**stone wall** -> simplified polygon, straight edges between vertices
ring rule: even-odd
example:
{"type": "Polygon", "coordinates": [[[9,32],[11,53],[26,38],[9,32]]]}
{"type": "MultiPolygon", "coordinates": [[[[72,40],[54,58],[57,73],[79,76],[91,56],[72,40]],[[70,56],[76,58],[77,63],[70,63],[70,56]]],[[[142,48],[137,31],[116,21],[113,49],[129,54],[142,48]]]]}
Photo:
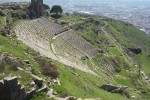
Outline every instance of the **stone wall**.
{"type": "Polygon", "coordinates": [[[31,0],[31,7],[34,12],[35,13],[37,18],[38,18],[43,15],[43,0],[31,0]]]}
{"type": "Polygon", "coordinates": [[[21,84],[17,81],[17,77],[15,76],[16,77],[6,78],[2,80],[0,80],[0,100],[24,100],[26,96],[25,90],[22,86],[21,88],[21,84]]]}

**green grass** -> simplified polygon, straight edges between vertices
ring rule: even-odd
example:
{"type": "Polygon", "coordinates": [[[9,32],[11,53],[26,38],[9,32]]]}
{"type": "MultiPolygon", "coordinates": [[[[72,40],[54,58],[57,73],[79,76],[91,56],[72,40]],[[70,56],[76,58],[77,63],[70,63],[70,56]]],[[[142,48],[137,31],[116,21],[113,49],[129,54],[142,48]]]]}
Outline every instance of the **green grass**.
{"type": "Polygon", "coordinates": [[[0,72],[6,74],[4,75],[0,75],[0,79],[2,79],[6,77],[15,76],[17,76],[19,81],[21,84],[22,85],[24,86],[27,91],[28,89],[32,87],[28,84],[31,83],[32,77],[30,74],[26,73],[23,71],[18,71],[20,70],[14,71],[16,70],[11,70],[9,67],[5,66],[4,70],[1,70],[0,72]]]}
{"type": "MultiPolygon", "coordinates": [[[[113,21],[108,21],[109,25],[110,25],[110,29],[108,30],[112,31],[112,28],[111,27],[116,28],[114,29],[120,33],[121,36],[122,34],[122,38],[119,38],[121,42],[121,39],[125,40],[125,37],[128,41],[132,42],[130,44],[129,42],[125,45],[129,47],[129,45],[133,43],[135,47],[139,47],[141,48],[148,53],[150,53],[150,45],[149,47],[150,43],[150,38],[143,32],[138,29],[134,26],[130,24],[121,22],[119,21],[111,20],[113,21]]],[[[117,36],[118,38],[118,33],[117,36]]],[[[125,42],[124,40],[123,42],[125,42]]]]}
{"type": "Polygon", "coordinates": [[[141,66],[142,70],[144,70],[144,72],[147,72],[145,73],[150,74],[150,57],[149,57],[144,53],[137,55],[134,57],[136,58],[139,65],[141,66]]]}
{"type": "Polygon", "coordinates": [[[34,95],[32,99],[30,100],[54,100],[56,99],[52,99],[48,98],[46,93],[40,93],[35,95],[34,95]]]}
{"type": "Polygon", "coordinates": [[[69,68],[68,66],[62,67],[65,66],[55,62],[55,65],[59,66],[58,68],[60,71],[61,72],[59,78],[61,82],[61,86],[55,87],[55,88],[59,94],[60,95],[65,94],[63,93],[67,93],[69,95],[78,96],[76,97],[85,98],[101,98],[103,100],[116,100],[117,97],[120,100],[122,100],[126,97],[124,97],[119,94],[113,94],[105,91],[101,89],[96,86],[97,85],[99,84],[100,85],[104,82],[99,78],[94,76],[87,73],[85,73],[76,69],[75,70],[76,73],[80,75],[80,77],[78,76],[76,76],[70,72],[68,71],[71,70],[73,71],[73,68],[69,68]]]}
{"type": "MultiPolygon", "coordinates": [[[[32,50],[21,42],[22,41],[18,41],[16,38],[8,37],[7,37],[0,35],[0,51],[1,53],[6,52],[4,53],[12,54],[14,58],[15,57],[19,57],[21,61],[25,60],[29,60],[32,66],[29,66],[33,69],[34,69],[35,74],[37,74],[39,76],[43,77],[43,75],[40,75],[39,72],[41,69],[37,63],[33,61],[33,56],[31,56],[36,54],[36,52],[32,50]],[[28,52],[27,50],[28,48],[28,52]]],[[[31,88],[30,82],[31,84],[32,77],[31,75],[22,71],[14,71],[11,69],[11,65],[7,65],[7,63],[4,64],[4,69],[0,71],[0,72],[6,74],[1,76],[0,75],[0,79],[2,79],[11,75],[12,76],[19,76],[18,78],[22,85],[24,85],[26,90],[30,90],[28,89],[31,88]]],[[[24,67],[22,68],[27,69],[30,67],[26,65],[22,65],[17,67],[24,67]]]]}
{"type": "Polygon", "coordinates": [[[134,56],[131,56],[135,58],[137,63],[139,64],[142,69],[143,70],[148,74],[150,73],[150,69],[149,64],[150,66],[150,60],[147,55],[150,53],[149,50],[150,52],[150,38],[143,32],[137,29],[137,28],[130,24],[118,21],[112,20],[111,21],[107,21],[107,22],[109,25],[107,29],[107,31],[111,31],[115,37],[117,37],[120,43],[121,44],[127,48],[141,48],[143,53],[138,55],[132,55],[134,56]]]}
{"type": "MultiPolygon", "coordinates": [[[[147,73],[149,73],[149,59],[147,56],[150,50],[150,44],[149,46],[150,40],[150,38],[146,36],[143,32],[139,30],[130,24],[114,20],[98,18],[94,16],[91,17],[95,20],[99,19],[100,23],[106,23],[109,25],[106,27],[104,27],[104,29],[108,34],[108,36],[107,36],[101,31],[98,32],[100,33],[95,33],[94,30],[97,26],[94,23],[88,22],[88,18],[89,20],[91,16],[81,17],[86,18],[83,20],[77,17],[79,17],[80,16],[75,16],[69,15],[71,16],[64,16],[60,19],[62,20],[66,20],[65,19],[70,22],[75,22],[74,27],[80,26],[82,28],[78,30],[75,31],[79,34],[90,43],[100,50],[104,50],[103,55],[100,55],[95,58],[96,60],[93,61],[96,66],[97,71],[102,71],[98,68],[103,68],[101,64],[99,62],[100,59],[104,57],[104,55],[107,55],[107,58],[112,57],[116,57],[116,56],[120,59],[121,59],[122,64],[128,62],[132,71],[133,70],[135,71],[128,72],[125,70],[124,65],[121,65],[121,72],[116,74],[114,77],[114,81],[113,81],[110,83],[121,85],[125,85],[129,86],[129,89],[131,93],[135,89],[131,88],[135,86],[131,80],[133,79],[128,76],[134,74],[136,75],[138,73],[134,70],[138,70],[138,68],[135,68],[131,62],[131,61],[128,60],[126,54],[124,50],[128,48],[133,47],[134,48],[139,47],[145,52],[144,55],[139,55],[135,56],[137,61],[138,62],[139,62],[142,67],[143,70],[147,73]],[[118,48],[123,48],[119,50],[118,48]],[[71,19],[68,17],[72,17],[71,19]],[[81,22],[80,24],[77,22],[81,22]]],[[[90,68],[92,68],[90,63],[89,64],[88,60],[82,62],[85,64],[88,64],[90,68]]],[[[103,75],[105,76],[103,72],[101,75],[103,75]]],[[[110,65],[111,63],[113,67],[114,66],[111,62],[110,65]]],[[[109,63],[110,62],[109,59],[108,59],[109,63]]],[[[136,92],[135,93],[137,96],[136,92]]]]}
{"type": "Polygon", "coordinates": [[[33,62],[32,57],[31,53],[32,54],[34,54],[35,56],[36,52],[34,51],[29,49],[31,48],[28,47],[20,41],[19,42],[16,38],[8,37],[7,37],[0,35],[0,51],[3,52],[8,52],[8,53],[13,55],[13,56],[21,58],[23,60],[30,60],[30,61],[33,66],[33,70],[34,68],[36,73],[37,72],[40,70],[38,65],[36,64],[38,63],[33,62]],[[29,53],[28,55],[29,52],[26,52],[27,49],[30,50],[30,55],[29,53]]]}
{"type": "Polygon", "coordinates": [[[1,16],[0,17],[0,27],[4,27],[5,25],[5,18],[1,16]]]}

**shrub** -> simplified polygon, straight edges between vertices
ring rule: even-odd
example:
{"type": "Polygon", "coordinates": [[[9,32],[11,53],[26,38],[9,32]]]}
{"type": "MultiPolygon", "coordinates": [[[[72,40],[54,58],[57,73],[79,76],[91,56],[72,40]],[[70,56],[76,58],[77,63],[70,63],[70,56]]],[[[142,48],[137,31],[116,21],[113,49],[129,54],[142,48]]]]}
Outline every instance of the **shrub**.
{"type": "Polygon", "coordinates": [[[45,4],[44,4],[43,3],[44,10],[47,10],[51,8],[47,5],[45,4]]]}
{"type": "Polygon", "coordinates": [[[124,63],[124,68],[127,70],[129,70],[129,65],[126,63],[124,63]]]}
{"type": "Polygon", "coordinates": [[[62,97],[64,98],[68,96],[68,93],[65,91],[64,90],[61,94],[61,98],[62,97]]]}
{"type": "Polygon", "coordinates": [[[139,54],[143,52],[142,51],[140,48],[129,48],[129,50],[135,54],[139,54]]]}
{"type": "Polygon", "coordinates": [[[17,70],[17,67],[21,67],[19,65],[19,63],[12,63],[12,66],[11,64],[10,69],[15,70],[17,70]]]}
{"type": "Polygon", "coordinates": [[[1,10],[0,12],[0,16],[5,16],[5,15],[1,10]]]}
{"type": "Polygon", "coordinates": [[[42,69],[42,73],[46,75],[51,76],[53,78],[57,78],[59,75],[59,73],[57,69],[48,67],[43,67],[42,69]]]}
{"type": "Polygon", "coordinates": [[[4,68],[4,63],[2,62],[0,62],[0,70],[3,70],[4,68]]]}
{"type": "Polygon", "coordinates": [[[59,72],[56,68],[51,62],[52,61],[48,61],[39,57],[35,57],[37,58],[34,58],[41,67],[42,71],[43,74],[46,75],[47,75],[53,78],[57,78],[59,76],[59,72]]]}
{"type": "Polygon", "coordinates": [[[50,13],[53,13],[57,15],[57,14],[62,13],[63,13],[63,11],[62,7],[58,5],[54,5],[51,10],[50,13]]]}
{"type": "Polygon", "coordinates": [[[118,58],[114,58],[116,59],[112,59],[112,61],[114,65],[115,72],[119,73],[121,71],[120,62],[118,58]]]}
{"type": "Polygon", "coordinates": [[[0,29],[0,34],[3,36],[7,36],[6,33],[7,33],[5,29],[3,28],[0,29]]]}

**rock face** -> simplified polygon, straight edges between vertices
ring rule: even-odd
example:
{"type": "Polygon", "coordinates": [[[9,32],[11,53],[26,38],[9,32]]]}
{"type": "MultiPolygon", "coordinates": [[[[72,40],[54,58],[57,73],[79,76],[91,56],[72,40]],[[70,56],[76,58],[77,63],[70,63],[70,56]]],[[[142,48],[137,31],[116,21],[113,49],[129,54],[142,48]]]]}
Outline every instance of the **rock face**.
{"type": "Polygon", "coordinates": [[[30,5],[33,11],[32,14],[34,15],[35,14],[37,18],[38,18],[43,15],[43,0],[31,0],[31,5],[30,5]]]}
{"type": "Polygon", "coordinates": [[[119,93],[119,94],[127,96],[129,98],[130,98],[130,94],[124,89],[128,88],[125,86],[117,86],[105,84],[101,85],[103,86],[98,86],[101,88],[109,92],[114,93],[119,93]]]}
{"type": "Polygon", "coordinates": [[[21,86],[18,82],[17,79],[16,75],[15,77],[8,78],[4,78],[6,79],[0,81],[0,100],[24,100],[26,96],[25,89],[22,87],[21,86]]]}
{"type": "Polygon", "coordinates": [[[109,92],[111,92],[113,90],[117,89],[118,87],[111,85],[104,84],[101,86],[99,87],[109,92]]]}
{"type": "Polygon", "coordinates": [[[29,100],[31,97],[32,99],[32,96],[36,93],[36,89],[35,88],[31,88],[33,89],[27,92],[27,96],[26,99],[29,100]]]}
{"type": "Polygon", "coordinates": [[[41,78],[34,76],[35,79],[34,80],[35,84],[40,88],[41,88],[43,84],[43,80],[41,78]]]}
{"type": "Polygon", "coordinates": [[[142,51],[140,48],[129,48],[129,50],[135,54],[139,54],[143,52],[142,51]]]}
{"type": "Polygon", "coordinates": [[[30,61],[28,60],[24,60],[24,63],[29,64],[30,64],[30,61]]]}

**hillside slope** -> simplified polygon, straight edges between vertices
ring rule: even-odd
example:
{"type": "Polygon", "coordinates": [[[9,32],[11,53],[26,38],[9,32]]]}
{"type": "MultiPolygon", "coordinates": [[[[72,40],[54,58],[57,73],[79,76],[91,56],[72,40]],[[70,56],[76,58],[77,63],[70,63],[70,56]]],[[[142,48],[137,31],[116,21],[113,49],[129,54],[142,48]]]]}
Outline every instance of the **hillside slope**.
{"type": "Polygon", "coordinates": [[[92,71],[88,70],[87,71],[88,67],[83,65],[81,61],[80,63],[80,59],[85,56],[89,57],[90,58],[95,54],[97,53],[97,50],[95,49],[83,39],[71,30],[68,30],[64,28],[60,25],[56,25],[58,24],[48,22],[48,20],[44,18],[39,18],[41,19],[37,19],[29,21],[25,21],[15,27],[15,32],[18,38],[24,42],[25,44],[38,51],[45,56],[58,61],[65,64],[69,66],[72,66],[86,72],[92,73],[95,74],[92,71]],[[73,61],[67,60],[69,57],[62,57],[68,53],[69,55],[73,55],[77,62],[73,59],[73,61]],[[68,45],[67,43],[68,41],[68,45]],[[64,54],[65,52],[66,54],[64,54]],[[58,35],[60,36],[57,36],[58,35]]]}
{"type": "MultiPolygon", "coordinates": [[[[46,81],[45,84],[50,81],[46,79],[50,76],[43,75],[42,71],[42,67],[44,63],[39,64],[39,59],[43,59],[42,61],[48,61],[50,65],[54,65],[58,69],[59,73],[59,78],[61,85],[50,85],[49,88],[53,88],[57,92],[57,96],[62,97],[70,96],[74,96],[80,98],[99,98],[103,100],[110,100],[143,99],[148,100],[150,97],[150,83],[149,79],[150,75],[150,57],[149,53],[150,49],[150,38],[148,37],[142,32],[130,24],[110,19],[97,16],[93,16],[75,13],[76,14],[63,14],[61,18],[57,19],[49,18],[43,18],[31,20],[23,20],[15,22],[12,26],[12,30],[14,30],[17,37],[18,38],[14,37],[14,33],[10,36],[4,36],[0,35],[0,57],[3,58],[3,55],[11,54],[11,56],[18,58],[19,66],[25,70],[31,72],[31,74],[34,69],[34,74],[42,78],[46,81]],[[98,88],[105,84],[110,84],[118,86],[127,86],[126,93],[121,94],[108,92],[100,88],[98,88]],[[31,64],[27,65],[21,62],[25,60],[29,60],[31,64]],[[128,98],[127,94],[131,95],[128,98]]],[[[31,83],[33,76],[23,71],[16,70],[12,70],[12,68],[8,68],[13,65],[7,62],[4,58],[1,62],[4,67],[0,71],[6,75],[1,74],[0,77],[1,79],[7,76],[13,76],[15,75],[20,76],[19,81],[24,84],[27,90],[32,87],[29,83],[31,83]]],[[[36,95],[32,99],[39,100],[48,98],[44,93],[40,94],[36,95]]]]}

